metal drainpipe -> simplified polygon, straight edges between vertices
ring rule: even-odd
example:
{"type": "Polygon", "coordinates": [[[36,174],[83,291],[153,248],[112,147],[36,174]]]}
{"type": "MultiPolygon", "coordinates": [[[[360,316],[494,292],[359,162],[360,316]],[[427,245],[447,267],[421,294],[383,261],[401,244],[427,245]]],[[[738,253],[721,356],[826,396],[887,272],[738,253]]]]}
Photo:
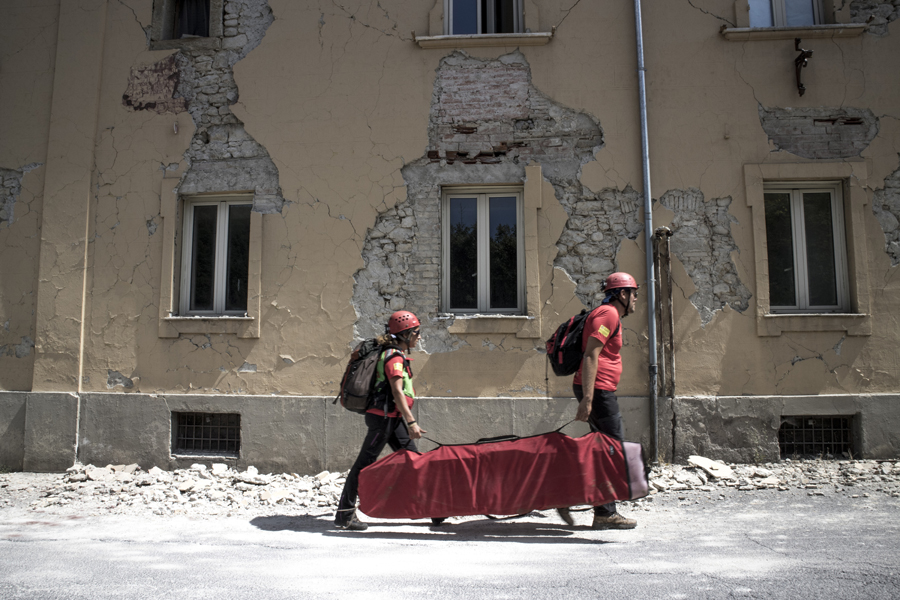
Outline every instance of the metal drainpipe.
{"type": "Polygon", "coordinates": [[[658,377],[656,321],[656,286],[653,259],[653,240],[654,232],[652,214],[652,201],[650,175],[645,73],[641,10],[641,0],[634,0],[638,71],[642,153],[643,181],[645,224],[645,242],[648,306],[648,338],[649,386],[651,410],[651,421],[654,453],[653,464],[659,464],[659,450],[657,377],[658,377]]]}

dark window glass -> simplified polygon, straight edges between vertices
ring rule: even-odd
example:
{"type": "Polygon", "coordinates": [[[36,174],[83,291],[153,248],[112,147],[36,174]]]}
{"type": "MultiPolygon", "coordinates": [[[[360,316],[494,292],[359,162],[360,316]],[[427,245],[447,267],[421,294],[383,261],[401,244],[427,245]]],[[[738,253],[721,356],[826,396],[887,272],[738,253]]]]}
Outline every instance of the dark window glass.
{"type": "Polygon", "coordinates": [[[816,24],[813,4],[814,0],[785,0],[785,25],[790,27],[815,25],[816,24]]]}
{"type": "MultiPolygon", "coordinates": [[[[494,15],[495,23],[495,31],[492,33],[515,33],[514,4],[514,0],[493,0],[495,11],[494,15]]],[[[489,4],[486,0],[485,5],[489,4]]]]}
{"type": "Polygon", "coordinates": [[[450,203],[450,304],[452,309],[477,309],[477,278],[478,274],[477,247],[477,198],[451,198],[450,203]]]}
{"type": "Polygon", "coordinates": [[[193,206],[193,221],[191,267],[190,310],[195,311],[206,311],[213,310],[215,277],[216,237],[218,206],[214,205],[193,206]]]}
{"type": "Polygon", "coordinates": [[[210,0],[176,0],[174,35],[175,39],[194,37],[209,37],[210,10],[210,0]]]}
{"type": "Polygon", "coordinates": [[[227,266],[225,304],[225,311],[247,311],[247,295],[249,264],[249,245],[251,205],[228,205],[227,266]]]}
{"type": "Polygon", "coordinates": [[[452,32],[454,35],[475,34],[480,33],[478,30],[478,0],[453,0],[453,11],[452,32]]]}
{"type": "Polygon", "coordinates": [[[796,306],[795,277],[790,192],[764,193],[765,203],[766,236],[768,255],[770,302],[771,307],[796,306]]]}
{"type": "Polygon", "coordinates": [[[495,309],[518,308],[518,274],[517,218],[516,197],[490,197],[489,202],[490,238],[489,242],[490,262],[490,308],[495,309]]]}
{"type": "Polygon", "coordinates": [[[810,306],[833,306],[837,304],[836,274],[832,206],[832,198],[830,192],[803,193],[803,204],[806,245],[809,298],[810,306]]]}

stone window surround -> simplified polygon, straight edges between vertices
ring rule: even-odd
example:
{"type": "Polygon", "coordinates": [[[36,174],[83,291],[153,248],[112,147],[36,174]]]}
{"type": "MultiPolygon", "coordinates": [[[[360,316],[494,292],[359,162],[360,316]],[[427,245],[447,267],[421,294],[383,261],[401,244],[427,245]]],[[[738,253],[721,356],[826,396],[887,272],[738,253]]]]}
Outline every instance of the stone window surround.
{"type": "MultiPolygon", "coordinates": [[[[161,194],[161,222],[159,226],[162,230],[163,242],[158,328],[158,338],[176,338],[183,334],[235,334],[240,338],[260,338],[261,265],[262,237],[262,214],[251,210],[248,286],[248,303],[247,316],[181,316],[177,314],[180,289],[180,272],[181,258],[177,252],[177,237],[185,202],[176,194],[179,178],[163,178],[161,194]]],[[[224,196],[220,193],[191,195],[192,198],[210,196],[224,196]]],[[[252,203],[253,191],[248,191],[243,194],[252,203]]],[[[234,191],[223,195],[235,196],[234,191]]]]}
{"type": "Polygon", "coordinates": [[[540,292],[541,288],[540,277],[538,227],[538,212],[542,207],[542,171],[540,165],[530,165],[525,168],[526,176],[522,192],[523,204],[522,229],[523,227],[525,274],[525,315],[439,315],[448,319],[453,319],[453,323],[448,327],[448,332],[455,335],[515,334],[517,338],[528,339],[537,339],[542,337],[540,292]]]}
{"type": "Polygon", "coordinates": [[[734,4],[735,16],[735,26],[723,25],[720,31],[722,36],[729,41],[740,41],[791,40],[796,38],[807,39],[829,39],[847,37],[856,37],[863,34],[868,26],[864,23],[840,22],[849,19],[849,14],[837,11],[835,5],[835,0],[821,0],[825,23],[808,26],[796,27],[781,26],[761,28],[751,28],[749,18],[749,0],[735,0],[734,4]]]}
{"type": "Polygon", "coordinates": [[[784,332],[811,332],[842,331],[851,336],[869,336],[872,330],[864,208],[868,203],[866,191],[868,165],[864,160],[863,161],[744,164],[744,180],[747,206],[751,209],[756,272],[757,334],[762,337],[780,335],[784,332]],[[774,314],[770,312],[768,267],[764,202],[764,187],[766,182],[815,181],[841,180],[843,184],[843,199],[850,301],[852,313],[774,314]]]}
{"type": "Polygon", "coordinates": [[[170,12],[174,8],[175,0],[154,0],[151,25],[150,50],[187,49],[217,49],[221,48],[224,31],[223,21],[224,17],[224,0],[210,0],[210,14],[209,37],[203,38],[163,39],[164,24],[170,12]]]}
{"type": "Polygon", "coordinates": [[[427,36],[418,36],[413,32],[413,39],[422,49],[442,49],[476,47],[507,47],[538,46],[547,44],[555,34],[555,27],[549,32],[538,32],[539,26],[539,9],[534,0],[521,0],[523,13],[524,31],[520,33],[498,34],[451,35],[445,34],[444,13],[446,0],[435,0],[435,4],[429,15],[429,32],[427,36]]]}

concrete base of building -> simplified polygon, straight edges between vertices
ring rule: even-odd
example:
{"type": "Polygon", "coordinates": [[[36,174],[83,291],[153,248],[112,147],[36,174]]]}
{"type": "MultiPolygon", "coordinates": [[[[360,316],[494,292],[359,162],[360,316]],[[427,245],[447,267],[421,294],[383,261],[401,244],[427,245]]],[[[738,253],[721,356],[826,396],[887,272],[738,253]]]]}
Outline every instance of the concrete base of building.
{"type": "MultiPolygon", "coordinates": [[[[353,463],[366,430],[362,418],[321,397],[92,393],[0,392],[0,469],[60,473],[77,461],[98,466],[136,463],[146,470],[154,466],[169,470],[201,463],[224,462],[240,470],[252,465],[262,472],[316,473],[323,470],[343,471],[353,463]],[[240,414],[240,451],[231,455],[175,452],[175,414],[183,412],[240,414]]],[[[853,457],[883,459],[900,457],[900,394],[876,395],[728,397],[681,397],[658,400],[658,460],[665,462],[683,462],[693,453],[730,462],[762,462],[780,459],[778,434],[783,418],[795,416],[850,416],[853,457]]],[[[540,434],[565,426],[564,432],[575,437],[588,431],[586,423],[570,423],[577,407],[574,398],[421,398],[413,412],[430,439],[443,444],[465,443],[511,433],[520,436],[540,434]]],[[[654,453],[648,398],[620,397],[627,439],[642,442],[650,459],[654,453]]],[[[431,440],[421,440],[420,450],[427,451],[437,446],[431,440]]]]}

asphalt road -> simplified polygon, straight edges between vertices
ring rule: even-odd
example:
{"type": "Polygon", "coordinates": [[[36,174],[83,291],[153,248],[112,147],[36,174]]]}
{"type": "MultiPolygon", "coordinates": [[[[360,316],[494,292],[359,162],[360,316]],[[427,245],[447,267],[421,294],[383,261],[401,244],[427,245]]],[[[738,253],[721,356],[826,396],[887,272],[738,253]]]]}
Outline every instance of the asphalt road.
{"type": "MultiPolygon", "coordinates": [[[[318,517],[261,516],[250,519],[213,519],[57,516],[19,510],[0,511],[0,599],[194,599],[352,598],[361,600],[404,597],[454,599],[515,598],[842,598],[900,599],[900,500],[884,496],[854,499],[841,495],[809,496],[801,491],[727,491],[725,495],[694,492],[655,498],[648,510],[623,511],[639,520],[638,528],[631,531],[593,531],[585,526],[568,527],[549,511],[506,522],[473,517],[436,528],[423,521],[370,522],[370,530],[360,533],[335,531],[329,515],[318,517]]],[[[579,513],[576,518],[587,525],[589,513],[579,513]]]]}

